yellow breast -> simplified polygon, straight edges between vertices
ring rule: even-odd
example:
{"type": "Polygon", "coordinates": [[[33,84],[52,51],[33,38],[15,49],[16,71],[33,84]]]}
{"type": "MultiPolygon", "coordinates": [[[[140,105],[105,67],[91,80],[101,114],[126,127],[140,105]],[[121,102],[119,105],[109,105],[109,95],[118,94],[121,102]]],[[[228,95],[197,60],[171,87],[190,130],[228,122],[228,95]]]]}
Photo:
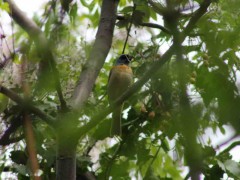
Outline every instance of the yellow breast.
{"type": "Polygon", "coordinates": [[[129,66],[125,65],[116,65],[118,66],[113,66],[112,70],[115,71],[119,71],[128,73],[132,74],[132,70],[129,66]]]}

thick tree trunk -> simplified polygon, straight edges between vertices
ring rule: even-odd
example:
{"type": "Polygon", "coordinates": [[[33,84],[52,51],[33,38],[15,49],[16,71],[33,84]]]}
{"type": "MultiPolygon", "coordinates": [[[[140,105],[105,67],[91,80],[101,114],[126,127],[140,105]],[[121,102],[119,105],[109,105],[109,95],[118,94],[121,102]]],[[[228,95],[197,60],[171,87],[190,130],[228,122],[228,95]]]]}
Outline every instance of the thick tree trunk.
{"type": "Polygon", "coordinates": [[[71,155],[69,152],[68,156],[64,155],[60,155],[60,153],[57,157],[57,165],[56,163],[57,178],[55,179],[60,180],[76,180],[76,156],[75,151],[72,150],[72,151],[71,155]]]}
{"type": "Polygon", "coordinates": [[[57,144],[57,150],[56,169],[56,179],[59,180],[76,180],[76,152],[77,140],[72,136],[70,134],[70,137],[68,132],[64,133],[64,131],[59,131],[58,135],[57,144]]]}

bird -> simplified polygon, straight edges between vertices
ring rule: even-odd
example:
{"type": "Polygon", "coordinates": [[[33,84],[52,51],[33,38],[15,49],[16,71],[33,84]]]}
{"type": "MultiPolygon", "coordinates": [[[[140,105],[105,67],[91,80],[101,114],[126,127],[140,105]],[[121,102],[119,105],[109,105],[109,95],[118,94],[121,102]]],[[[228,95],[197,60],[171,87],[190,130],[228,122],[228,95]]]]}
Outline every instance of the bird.
{"type": "MultiPolygon", "coordinates": [[[[115,65],[112,68],[110,72],[108,81],[107,90],[108,98],[110,106],[111,105],[124,93],[133,82],[133,73],[131,68],[129,65],[133,57],[127,54],[122,54],[116,61],[115,65]]],[[[113,110],[110,134],[111,137],[116,136],[122,136],[121,117],[122,110],[124,102],[122,104],[115,106],[113,110]]]]}

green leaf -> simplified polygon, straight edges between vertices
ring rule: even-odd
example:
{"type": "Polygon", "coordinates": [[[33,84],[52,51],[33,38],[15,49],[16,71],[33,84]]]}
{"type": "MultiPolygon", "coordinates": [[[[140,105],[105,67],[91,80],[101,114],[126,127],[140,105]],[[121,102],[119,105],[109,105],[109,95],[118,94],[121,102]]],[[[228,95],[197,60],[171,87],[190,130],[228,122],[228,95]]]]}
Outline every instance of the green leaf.
{"type": "Polygon", "coordinates": [[[10,12],[9,5],[10,4],[0,1],[0,9],[9,13],[10,12]]]}
{"type": "Polygon", "coordinates": [[[205,179],[203,180],[218,180],[222,178],[224,173],[224,172],[218,165],[214,165],[214,166],[209,169],[208,169],[206,173],[204,173],[205,177],[205,179]]]}
{"type": "Polygon", "coordinates": [[[27,166],[21,165],[13,165],[13,166],[17,171],[18,173],[24,176],[28,175],[29,173],[29,168],[28,170],[27,166]]]}
{"type": "Polygon", "coordinates": [[[128,169],[129,165],[128,161],[123,161],[125,162],[121,162],[121,164],[117,164],[113,165],[113,167],[111,169],[111,173],[110,177],[111,175],[113,179],[119,180],[123,180],[129,177],[128,174],[128,169]]]}
{"type": "Polygon", "coordinates": [[[72,5],[69,13],[70,17],[71,23],[74,24],[76,19],[77,15],[78,6],[77,3],[74,3],[74,5],[72,5]]]}
{"type": "Polygon", "coordinates": [[[0,113],[4,111],[7,107],[9,101],[8,96],[7,98],[4,94],[0,93],[0,113]]]}
{"type": "Polygon", "coordinates": [[[224,162],[224,166],[226,169],[226,171],[233,175],[235,178],[239,178],[240,176],[240,164],[237,162],[233,160],[227,160],[224,162]]]}
{"type": "Polygon", "coordinates": [[[26,165],[27,163],[28,158],[26,154],[26,152],[19,150],[15,150],[17,151],[11,151],[11,160],[16,163],[19,164],[26,165]]]}
{"type": "Polygon", "coordinates": [[[133,7],[131,6],[128,6],[124,7],[121,11],[121,13],[125,14],[132,13],[133,9],[133,7]]]}

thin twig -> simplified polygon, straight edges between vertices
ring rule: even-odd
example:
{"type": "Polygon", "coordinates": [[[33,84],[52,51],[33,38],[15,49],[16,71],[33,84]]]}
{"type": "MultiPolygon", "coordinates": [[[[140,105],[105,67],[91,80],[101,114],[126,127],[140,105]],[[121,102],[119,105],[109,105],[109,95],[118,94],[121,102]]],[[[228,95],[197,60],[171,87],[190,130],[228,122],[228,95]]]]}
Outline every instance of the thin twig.
{"type": "MultiPolygon", "coordinates": [[[[151,162],[150,163],[146,172],[145,176],[149,174],[147,173],[150,171],[150,167],[151,168],[159,153],[161,148],[161,145],[160,145],[157,150],[157,151],[152,158],[151,162]]],[[[145,179],[146,177],[143,178],[145,179]]]]}
{"type": "MultiPolygon", "coordinates": [[[[9,46],[7,41],[6,38],[3,38],[3,39],[5,42],[7,48],[9,52],[10,55],[12,53],[9,46]]],[[[0,21],[0,27],[2,30],[3,35],[5,35],[4,30],[0,21]]]]}
{"type": "MultiPolygon", "coordinates": [[[[14,30],[14,26],[13,19],[11,19],[11,23],[12,37],[12,48],[14,51],[15,47],[15,41],[14,30]]],[[[11,53],[13,54],[13,60],[15,56],[15,52],[11,53]]],[[[13,11],[11,8],[11,13],[12,15],[12,11],[13,11]]]]}
{"type": "Polygon", "coordinates": [[[141,23],[140,26],[151,27],[151,28],[155,28],[159,29],[168,34],[171,34],[171,32],[166,28],[165,27],[158,24],[152,23],[141,23]]]}
{"type": "MultiPolygon", "coordinates": [[[[172,34],[171,33],[168,29],[161,25],[153,23],[142,22],[142,23],[136,25],[147,27],[159,29],[168,34],[172,34]]],[[[126,20],[126,17],[118,15],[117,18],[119,21],[124,20],[126,20]]]]}
{"type": "Polygon", "coordinates": [[[240,141],[236,141],[234,142],[221,152],[219,155],[221,155],[227,152],[228,152],[237,146],[239,146],[240,145],[240,141]]]}
{"type": "Polygon", "coordinates": [[[13,50],[15,51],[8,56],[9,57],[4,57],[4,59],[0,64],[0,69],[3,69],[7,66],[8,62],[14,58],[14,54],[15,54],[21,50],[19,49],[15,49],[17,50],[13,50]]]}
{"type": "Polygon", "coordinates": [[[133,22],[135,12],[136,8],[136,4],[134,3],[132,15],[131,17],[130,24],[127,30],[127,35],[124,45],[123,49],[122,54],[124,54],[125,50],[128,40],[129,36],[130,36],[130,32],[133,22]]]}
{"type": "MultiPolygon", "coordinates": [[[[220,148],[226,145],[231,141],[233,141],[235,139],[240,137],[238,134],[235,134],[226,141],[224,141],[224,142],[218,145],[217,145],[217,147],[215,148],[215,150],[220,150],[220,148]]],[[[223,153],[223,151],[221,153],[223,153]]],[[[225,150],[224,151],[225,151],[225,150]]]]}
{"type": "Polygon", "coordinates": [[[122,147],[125,142],[126,141],[120,141],[120,143],[114,153],[111,159],[110,159],[106,168],[105,179],[109,179],[109,177],[111,170],[112,166],[114,162],[117,157],[117,155],[118,155],[120,150],[121,150],[122,147]]]}

